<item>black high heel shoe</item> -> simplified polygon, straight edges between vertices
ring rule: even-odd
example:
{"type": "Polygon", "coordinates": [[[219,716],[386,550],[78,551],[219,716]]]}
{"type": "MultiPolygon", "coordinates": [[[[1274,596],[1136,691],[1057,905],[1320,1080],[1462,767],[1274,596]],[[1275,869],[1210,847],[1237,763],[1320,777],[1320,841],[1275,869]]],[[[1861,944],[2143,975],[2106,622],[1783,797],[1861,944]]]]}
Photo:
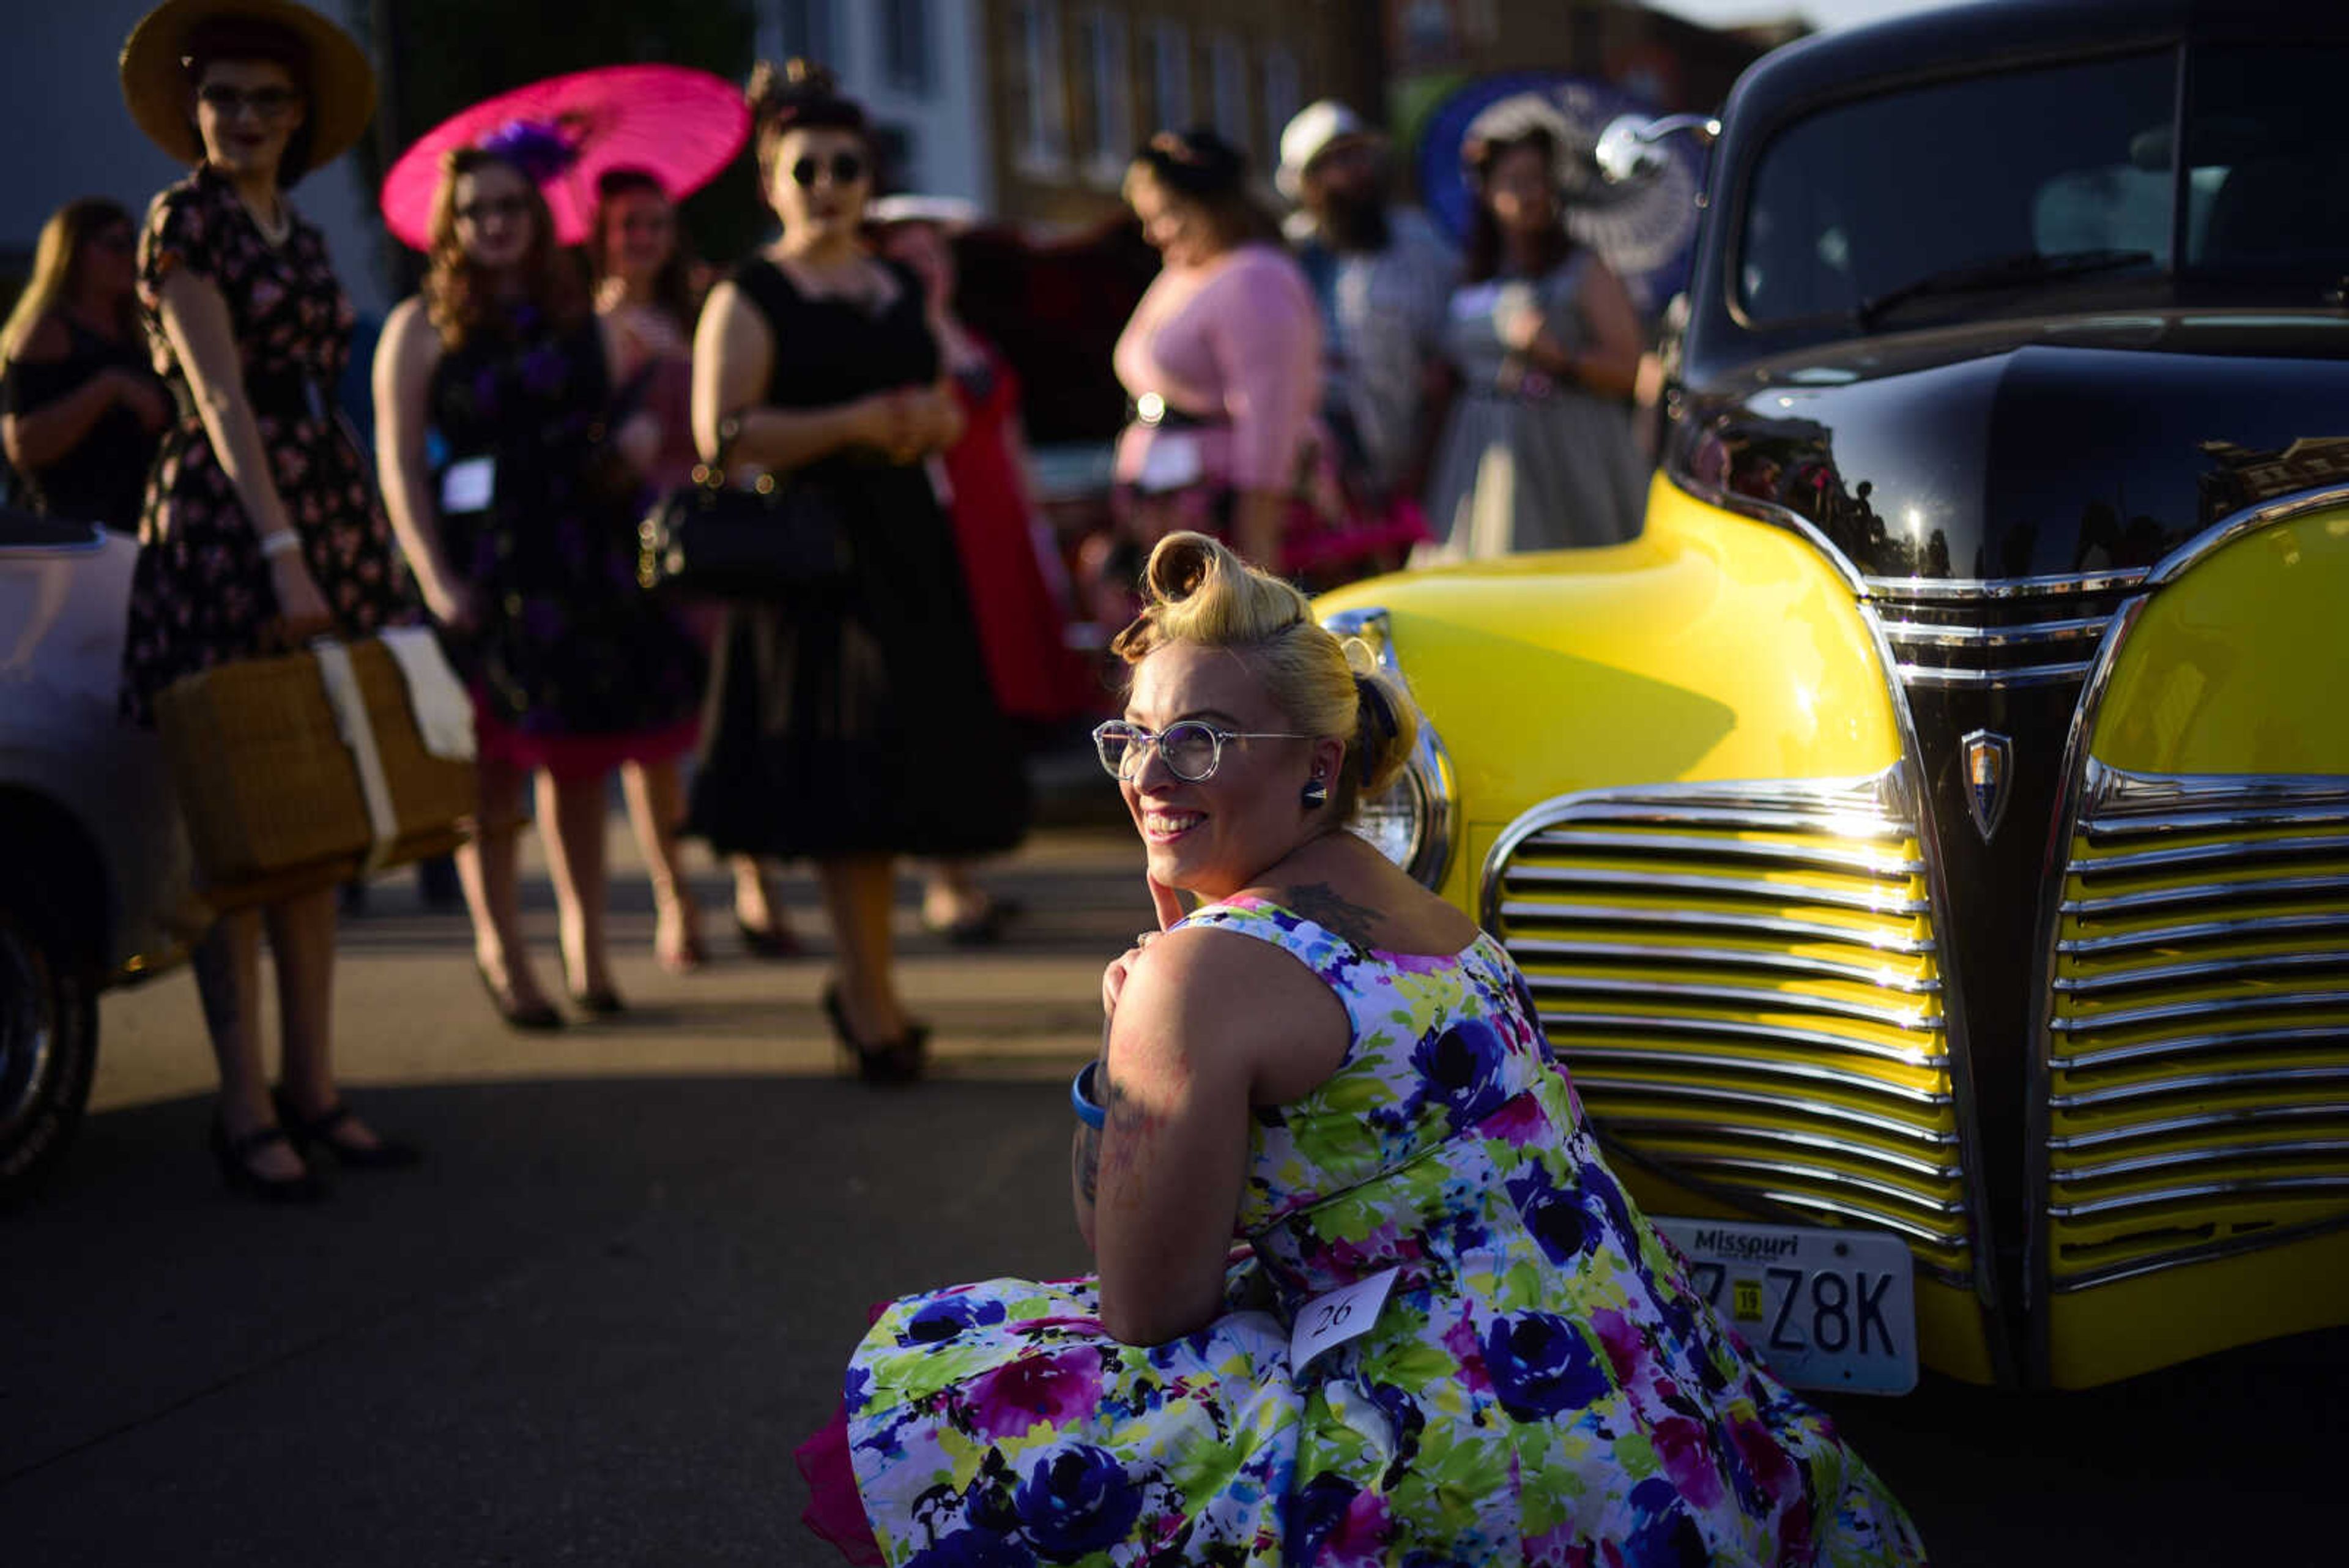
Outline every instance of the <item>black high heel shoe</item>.
{"type": "Polygon", "coordinates": [[[737,913],[734,918],[734,924],[739,937],[747,951],[758,959],[778,961],[794,959],[802,955],[804,949],[795,932],[777,918],[777,923],[763,928],[752,926],[737,913]]]}
{"type": "Polygon", "coordinates": [[[626,1003],[611,986],[593,990],[572,990],[569,993],[574,1004],[593,1016],[610,1017],[627,1011],[626,1003]]]}
{"type": "Polygon", "coordinates": [[[264,1126],[232,1137],[216,1114],[211,1125],[210,1150],[230,1191],[269,1204],[306,1204],[317,1201],[326,1195],[325,1183],[305,1163],[299,1176],[280,1178],[263,1175],[250,1165],[251,1157],[274,1144],[284,1143],[295,1147],[287,1130],[280,1126],[264,1126]]]}
{"type": "Polygon", "coordinates": [[[352,1110],[338,1102],[318,1116],[301,1116],[286,1091],[281,1086],[271,1093],[284,1132],[296,1151],[306,1158],[313,1146],[323,1147],[343,1168],[354,1169],[394,1169],[413,1168],[421,1162],[421,1151],[413,1145],[380,1137],[371,1146],[346,1141],[334,1136],[336,1129],[355,1118],[352,1110]]]}
{"type": "Polygon", "coordinates": [[[498,1015],[509,1027],[520,1032],[547,1032],[561,1029],[564,1022],[561,1014],[548,1002],[542,1001],[529,1007],[517,1006],[510,996],[501,993],[485,965],[476,957],[476,971],[498,1015]]]}
{"type": "Polygon", "coordinates": [[[854,1061],[861,1079],[873,1084],[908,1084],[919,1078],[925,1070],[929,1028],[922,1024],[908,1024],[903,1034],[895,1040],[870,1044],[857,1038],[850,1026],[836,985],[826,986],[821,1002],[836,1040],[854,1061]]]}

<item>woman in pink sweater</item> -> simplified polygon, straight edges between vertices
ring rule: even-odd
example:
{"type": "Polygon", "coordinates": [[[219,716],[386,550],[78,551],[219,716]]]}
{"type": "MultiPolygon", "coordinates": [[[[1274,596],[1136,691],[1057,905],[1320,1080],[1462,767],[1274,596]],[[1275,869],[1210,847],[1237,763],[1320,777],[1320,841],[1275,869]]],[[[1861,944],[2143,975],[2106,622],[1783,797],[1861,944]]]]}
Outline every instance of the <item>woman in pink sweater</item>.
{"type": "Polygon", "coordinates": [[[1115,346],[1114,365],[1133,406],[1116,453],[1119,510],[1124,549],[1135,566],[1165,534],[1188,529],[1221,536],[1250,561],[1289,574],[1309,574],[1328,563],[1330,536],[1343,522],[1315,428],[1322,347],[1318,311],[1303,273],[1278,243],[1277,228],[1247,194],[1246,156],[1205,129],[1158,134],[1136,155],[1123,193],[1164,263],[1115,346]]]}

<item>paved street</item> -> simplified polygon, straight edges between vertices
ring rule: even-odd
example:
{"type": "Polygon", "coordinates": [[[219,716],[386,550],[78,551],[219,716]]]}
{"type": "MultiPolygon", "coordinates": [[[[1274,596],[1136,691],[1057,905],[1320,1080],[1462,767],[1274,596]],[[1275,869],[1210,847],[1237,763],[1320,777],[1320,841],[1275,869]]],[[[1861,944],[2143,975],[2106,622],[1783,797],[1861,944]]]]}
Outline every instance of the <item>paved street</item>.
{"type": "MultiPolygon", "coordinates": [[[[462,917],[422,912],[404,874],[382,881],[365,917],[347,921],[339,1008],[347,1075],[379,1123],[429,1146],[421,1173],[344,1179],[321,1209],[277,1213],[225,1199],[202,1151],[209,1074],[191,985],[183,972],[109,1000],[94,1115],[57,1189],[0,1225],[0,1560],[14,1564],[824,1563],[795,1521],[803,1496],[791,1452],[826,1416],[869,1303],[923,1283],[1082,1267],[1066,1202],[1066,1073],[1095,1047],[1099,966],[1148,916],[1131,840],[1111,828],[1048,831],[990,876],[1030,911],[1007,946],[974,956],[923,936],[904,900],[905,986],[937,1028],[936,1076],[912,1090],[876,1093],[838,1077],[816,1002],[823,963],[755,964],[713,917],[709,971],[671,979],[651,964],[649,896],[632,871],[615,895],[626,1019],[532,1037],[502,1031],[470,973],[462,917]]],[[[2088,1396],[2025,1398],[1933,1384],[1906,1401],[1841,1401],[1837,1411],[1951,1564],[2337,1562],[2349,1335],[2251,1351],[2088,1396]]],[[[822,947],[812,884],[786,879],[796,923],[822,947]]],[[[553,954],[552,913],[541,883],[533,907],[540,952],[553,954]]]]}

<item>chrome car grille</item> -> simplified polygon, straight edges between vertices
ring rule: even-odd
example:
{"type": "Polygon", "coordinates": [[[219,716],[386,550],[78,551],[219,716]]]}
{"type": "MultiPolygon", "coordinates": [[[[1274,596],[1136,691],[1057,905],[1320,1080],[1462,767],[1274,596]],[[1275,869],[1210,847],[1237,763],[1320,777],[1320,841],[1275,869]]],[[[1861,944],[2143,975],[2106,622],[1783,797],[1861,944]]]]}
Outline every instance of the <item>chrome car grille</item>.
{"type": "Polygon", "coordinates": [[[2141,570],[2098,575],[1990,582],[1868,578],[1870,607],[1894,657],[1896,673],[1909,687],[1977,690],[2083,682],[2121,600],[2145,575],[2141,570]]]}
{"type": "Polygon", "coordinates": [[[2047,1271],[2054,1290],[2076,1289],[2275,1240],[2306,1228],[2349,1222],[2349,778],[2136,775],[2090,761],[2064,876],[2047,1007],[2047,1271]]]}
{"type": "Polygon", "coordinates": [[[1609,1142],[1672,1179],[1779,1219],[1880,1227],[1906,1237],[1921,1268],[1955,1283],[1971,1279],[1972,1241],[1927,877],[1903,768],[1865,779],[1655,786],[1576,794],[1536,807],[1502,836],[1485,868],[1482,914],[1530,981],[1545,1030],[1609,1142]]]}

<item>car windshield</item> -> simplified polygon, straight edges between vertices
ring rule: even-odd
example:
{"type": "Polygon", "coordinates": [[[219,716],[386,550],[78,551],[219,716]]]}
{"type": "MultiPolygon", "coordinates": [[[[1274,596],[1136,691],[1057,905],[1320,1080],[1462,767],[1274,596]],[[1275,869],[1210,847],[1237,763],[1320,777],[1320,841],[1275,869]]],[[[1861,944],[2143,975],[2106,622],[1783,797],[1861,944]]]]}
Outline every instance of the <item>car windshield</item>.
{"type": "Polygon", "coordinates": [[[2199,48],[2190,58],[2182,226],[2175,204],[2178,52],[2171,50],[1946,81],[1823,109],[1777,136],[1754,172],[1735,253],[1739,306],[1756,325],[1831,315],[1877,324],[2044,311],[2054,292],[2161,282],[2168,274],[2337,289],[2349,267],[2349,120],[2331,111],[2349,55],[2340,47],[2199,48]]]}

